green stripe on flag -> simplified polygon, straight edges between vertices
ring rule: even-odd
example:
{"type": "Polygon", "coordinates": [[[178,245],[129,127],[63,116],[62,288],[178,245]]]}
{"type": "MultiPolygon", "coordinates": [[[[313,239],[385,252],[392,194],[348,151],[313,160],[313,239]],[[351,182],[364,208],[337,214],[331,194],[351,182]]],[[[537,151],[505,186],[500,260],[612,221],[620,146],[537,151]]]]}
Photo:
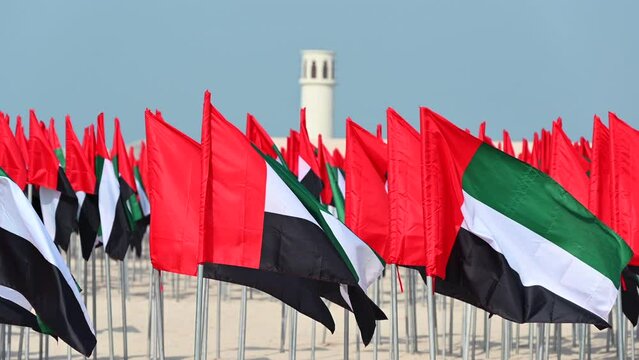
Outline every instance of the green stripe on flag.
{"type": "Polygon", "coordinates": [[[481,144],[463,175],[463,189],[471,196],[558,246],[590,266],[611,280],[618,289],[620,283],[619,274],[632,256],[632,251],[620,237],[600,221],[555,181],[540,171],[486,144],[481,144]]]}
{"type": "Polygon", "coordinates": [[[333,196],[333,200],[337,212],[338,218],[341,222],[345,223],[345,207],[344,196],[342,193],[338,183],[338,173],[339,169],[332,167],[330,164],[326,163],[326,166],[329,178],[331,188],[333,196]]]}

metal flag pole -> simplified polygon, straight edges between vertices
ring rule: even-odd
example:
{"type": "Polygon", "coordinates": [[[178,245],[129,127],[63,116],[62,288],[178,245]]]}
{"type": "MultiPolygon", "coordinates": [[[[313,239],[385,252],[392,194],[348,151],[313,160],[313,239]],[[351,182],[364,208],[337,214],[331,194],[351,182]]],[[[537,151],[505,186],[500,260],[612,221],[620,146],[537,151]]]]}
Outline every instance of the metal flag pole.
{"type": "Polygon", "coordinates": [[[157,359],[157,337],[158,333],[157,328],[157,302],[155,301],[156,291],[155,292],[156,280],[155,281],[156,273],[152,268],[150,273],[149,302],[150,305],[149,310],[149,325],[148,340],[149,338],[148,347],[148,355],[150,359],[155,360],[157,359]]]}
{"type": "Polygon", "coordinates": [[[411,286],[409,276],[409,269],[405,269],[405,290],[403,294],[404,296],[404,315],[405,345],[405,352],[409,354],[410,350],[412,337],[411,333],[412,327],[411,323],[412,317],[410,313],[410,298],[411,286]]]}
{"type": "MultiPolygon", "coordinates": [[[[71,264],[71,252],[72,244],[68,244],[68,247],[66,253],[66,261],[69,269],[70,271],[72,267],[71,264]]],[[[67,347],[67,360],[71,360],[72,356],[71,348],[68,344],[67,347]]],[[[10,345],[9,348],[9,357],[7,358],[10,358],[10,345]]],[[[9,340],[10,338],[10,331],[9,333],[9,340]]]]}
{"type": "MultiPolygon", "coordinates": [[[[454,300],[453,298],[450,298],[450,305],[449,324],[449,328],[448,347],[448,351],[452,356],[453,350],[453,326],[454,300]]],[[[446,344],[443,345],[446,346],[446,344]]]]}
{"type": "MultiPolygon", "coordinates": [[[[210,295],[210,279],[205,278],[203,288],[204,286],[203,295],[203,337],[203,360],[206,360],[208,356],[208,345],[209,323],[210,313],[209,309],[210,295]]],[[[217,356],[219,357],[219,353],[217,356]]]]}
{"type": "Polygon", "coordinates": [[[156,340],[158,345],[159,359],[164,360],[165,359],[164,348],[164,342],[163,319],[163,313],[161,303],[161,285],[161,271],[153,269],[156,274],[155,278],[156,282],[154,287],[155,291],[155,301],[156,303],[155,308],[157,309],[156,314],[156,327],[157,331],[156,340]]]}
{"type": "Polygon", "coordinates": [[[112,310],[112,302],[111,285],[111,281],[110,262],[107,254],[104,251],[104,258],[106,269],[106,278],[107,300],[107,314],[108,328],[109,350],[109,359],[112,360],[114,359],[114,346],[113,333],[112,310]]]}
{"type": "Polygon", "coordinates": [[[579,330],[579,360],[585,360],[586,340],[586,324],[578,324],[579,330]]]}
{"type": "Polygon", "coordinates": [[[126,302],[127,291],[126,286],[126,263],[125,265],[126,255],[124,260],[120,262],[120,268],[121,290],[121,305],[122,309],[123,345],[123,358],[124,360],[128,359],[128,345],[127,341],[128,335],[127,323],[126,302]]]}
{"type": "Polygon", "coordinates": [[[562,340],[562,330],[560,322],[559,324],[555,324],[555,349],[557,356],[557,360],[561,360],[562,340]]]}
{"type": "MultiPolygon", "coordinates": [[[[447,308],[448,298],[446,297],[440,297],[443,301],[443,322],[442,326],[443,330],[443,334],[442,338],[444,346],[441,347],[441,352],[444,359],[446,358],[447,342],[447,308]]],[[[430,288],[427,286],[427,291],[430,291],[430,288]]],[[[428,277],[427,279],[427,284],[429,283],[428,277]]],[[[430,328],[429,330],[429,339],[430,337],[430,328]]],[[[429,323],[430,325],[430,320],[429,323]]]]}
{"type": "Polygon", "coordinates": [[[246,319],[247,315],[247,287],[243,285],[242,290],[242,294],[240,312],[239,334],[238,355],[238,360],[244,360],[245,358],[246,329],[247,321],[246,319]]]}
{"type": "Polygon", "coordinates": [[[543,360],[543,350],[544,328],[542,323],[538,323],[540,324],[537,324],[537,334],[536,338],[537,338],[535,359],[538,360],[543,360]]]}
{"type": "Polygon", "coordinates": [[[201,360],[202,340],[202,328],[203,312],[202,305],[203,289],[203,265],[199,263],[197,273],[196,298],[196,310],[195,333],[195,337],[194,360],[201,360]]]}
{"type": "Polygon", "coordinates": [[[296,360],[297,336],[297,311],[291,308],[290,311],[290,336],[289,343],[290,341],[289,358],[291,360],[296,360]]]}
{"type": "Polygon", "coordinates": [[[617,295],[617,322],[616,320],[617,326],[617,360],[625,360],[625,349],[626,349],[624,341],[623,330],[623,322],[624,322],[622,306],[622,301],[621,288],[617,295]]]}
{"type": "Polygon", "coordinates": [[[470,329],[471,317],[471,305],[467,303],[464,306],[463,314],[462,335],[462,360],[469,360],[470,329]]]}
{"type": "Polygon", "coordinates": [[[484,310],[484,338],[485,344],[484,349],[486,357],[486,359],[490,359],[490,331],[491,319],[488,312],[484,310]]]}
{"type": "Polygon", "coordinates": [[[313,320],[311,326],[311,347],[310,356],[311,360],[315,360],[316,350],[316,321],[313,320]]]}
{"type": "MultiPolygon", "coordinates": [[[[427,280],[427,297],[428,315],[429,337],[429,349],[430,359],[432,360],[436,359],[436,347],[437,335],[435,325],[436,319],[435,302],[435,298],[433,288],[433,278],[429,275],[426,280],[427,280]]],[[[445,344],[444,346],[441,348],[445,348],[445,344]]]]}
{"type": "Polygon", "coordinates": [[[477,308],[472,306],[471,311],[471,328],[472,334],[471,332],[472,344],[471,355],[471,359],[475,359],[476,342],[477,314],[477,308]]]}
{"type": "Polygon", "coordinates": [[[505,360],[509,359],[510,354],[509,349],[509,333],[508,322],[506,319],[502,319],[502,337],[501,342],[502,340],[501,355],[501,360],[505,360]]]}
{"type": "Polygon", "coordinates": [[[417,302],[417,280],[415,272],[409,268],[410,280],[411,284],[411,309],[412,323],[411,321],[412,329],[411,331],[412,335],[412,346],[411,353],[417,353],[418,351],[417,316],[416,304],[417,302]]]}
{"type": "Polygon", "coordinates": [[[349,313],[347,309],[343,309],[344,313],[343,315],[344,321],[344,333],[343,354],[343,358],[344,360],[348,360],[349,356],[349,313]]]}
{"type": "Polygon", "coordinates": [[[397,274],[397,265],[392,263],[391,268],[391,343],[390,341],[391,360],[399,360],[398,330],[398,319],[397,296],[397,283],[398,279],[397,274]]]}
{"type": "MultiPolygon", "coordinates": [[[[374,341],[373,356],[373,360],[378,360],[378,355],[381,335],[380,330],[380,326],[379,321],[376,320],[375,335],[374,341]]],[[[379,278],[375,281],[373,290],[374,292],[374,299],[377,306],[381,308],[380,299],[380,284],[381,278],[379,278]]]]}
{"type": "MultiPolygon", "coordinates": [[[[92,273],[92,310],[94,331],[97,335],[97,299],[96,294],[97,290],[96,279],[96,256],[95,249],[91,255],[92,273]]],[[[94,360],[97,360],[97,345],[94,350],[92,355],[94,360]]],[[[28,346],[27,349],[28,351],[28,346]]]]}
{"type": "MultiPolygon", "coordinates": [[[[217,309],[216,310],[216,359],[220,359],[221,355],[221,315],[222,297],[224,285],[222,281],[218,281],[216,304],[217,309]]],[[[208,315],[208,305],[209,291],[207,286],[207,305],[206,307],[208,315]]]]}
{"type": "Polygon", "coordinates": [[[280,344],[280,352],[284,352],[285,350],[286,329],[287,317],[287,307],[284,302],[281,302],[281,323],[280,344]]]}

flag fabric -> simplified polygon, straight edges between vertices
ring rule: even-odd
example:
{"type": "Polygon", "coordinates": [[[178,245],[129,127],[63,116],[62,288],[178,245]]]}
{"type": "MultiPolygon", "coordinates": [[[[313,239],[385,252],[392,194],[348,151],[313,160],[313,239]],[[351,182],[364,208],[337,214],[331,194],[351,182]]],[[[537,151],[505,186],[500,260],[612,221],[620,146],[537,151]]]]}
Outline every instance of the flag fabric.
{"type": "Polygon", "coordinates": [[[29,327],[39,332],[51,334],[62,340],[84,355],[89,356],[95,348],[96,340],[92,325],[75,281],[45,227],[20,188],[0,168],[0,322],[10,324],[29,327]]]}
{"type": "MultiPolygon", "coordinates": [[[[198,262],[200,221],[199,217],[200,205],[202,163],[200,159],[201,148],[199,144],[155,116],[150,112],[146,112],[149,168],[155,169],[149,173],[149,194],[152,208],[151,235],[151,257],[154,267],[161,270],[191,275],[195,275],[198,262]]],[[[326,293],[331,283],[288,274],[251,268],[209,263],[205,263],[205,277],[252,287],[270,294],[334,331],[335,325],[330,312],[320,297],[326,293]]]]}
{"type": "Polygon", "coordinates": [[[55,121],[53,117],[50,119],[48,131],[48,137],[54,152],[60,163],[60,166],[64,169],[66,168],[66,164],[65,155],[60,142],[55,126],[55,121]]]}
{"type": "Polygon", "coordinates": [[[118,260],[123,260],[129,245],[130,230],[126,212],[126,202],[121,198],[120,187],[120,183],[116,174],[115,168],[106,146],[104,126],[104,114],[99,114],[97,122],[98,122],[97,136],[95,159],[96,177],[98,185],[98,206],[100,218],[100,232],[105,251],[111,258],[118,260]]]}
{"type": "Polygon", "coordinates": [[[137,196],[137,188],[132,164],[127,154],[126,147],[121,131],[119,119],[115,117],[114,124],[114,132],[113,145],[111,153],[111,157],[113,161],[115,172],[118,177],[120,186],[120,196],[127,205],[126,210],[127,217],[131,230],[135,229],[135,223],[143,218],[142,211],[137,196]]]}
{"type": "Polygon", "coordinates": [[[19,146],[14,135],[9,126],[9,117],[0,113],[0,146],[2,147],[0,151],[0,166],[7,174],[22,190],[26,190],[27,178],[27,172],[26,163],[23,157],[22,151],[19,146]]]}
{"type": "Polygon", "coordinates": [[[486,133],[486,121],[482,121],[484,122],[480,123],[479,131],[478,136],[481,141],[486,143],[494,147],[494,144],[492,140],[486,133]]]}
{"type": "Polygon", "coordinates": [[[426,239],[424,235],[424,222],[422,201],[421,158],[421,141],[420,134],[393,109],[387,108],[388,167],[388,192],[389,214],[388,257],[387,262],[406,266],[421,267],[426,266],[426,239]]]}
{"type": "MultiPolygon", "coordinates": [[[[83,258],[88,260],[96,242],[100,221],[98,206],[98,201],[96,191],[96,177],[93,162],[87,158],[87,154],[82,147],[73,128],[70,117],[66,116],[66,167],[65,172],[74,191],[78,199],[79,208],[78,219],[78,227],[83,258]]],[[[94,139],[86,139],[84,140],[94,142],[94,139]]]]}
{"type": "Polygon", "coordinates": [[[388,155],[387,146],[374,135],[364,129],[349,118],[346,125],[346,154],[344,169],[346,176],[345,183],[345,218],[347,226],[388,262],[390,249],[388,245],[389,223],[389,207],[387,189],[388,155]]]}
{"type": "Polygon", "coordinates": [[[365,296],[365,290],[381,275],[384,265],[375,252],[357,237],[342,223],[325,210],[314,195],[280,164],[271,158],[256,151],[245,136],[231,124],[210,104],[210,100],[206,97],[202,136],[202,170],[203,196],[200,227],[201,253],[200,263],[216,264],[268,271],[326,282],[327,289],[323,295],[330,300],[335,298],[340,300],[335,302],[353,311],[361,331],[364,343],[368,343],[373,336],[375,320],[386,316],[365,296]]]}
{"type": "Polygon", "coordinates": [[[25,166],[28,166],[29,161],[28,154],[29,153],[28,148],[28,144],[27,139],[25,135],[21,116],[18,115],[16,118],[17,120],[16,125],[15,136],[16,142],[20,151],[25,162],[25,166]]]}
{"type": "Polygon", "coordinates": [[[608,317],[617,295],[622,270],[632,256],[632,251],[618,235],[600,221],[554,180],[524,163],[482,143],[429,109],[423,108],[421,114],[423,159],[422,164],[425,234],[429,241],[427,273],[438,277],[436,291],[459,299],[515,322],[590,323],[602,328],[608,326],[608,317]]]}
{"type": "Polygon", "coordinates": [[[335,205],[333,199],[333,195],[329,173],[332,161],[330,156],[323,143],[322,136],[320,133],[318,136],[318,154],[317,159],[319,167],[319,173],[322,184],[322,189],[320,195],[320,199],[323,204],[330,205],[335,205]]]}
{"type": "MultiPolygon", "coordinates": [[[[142,140],[141,145],[140,155],[138,160],[134,162],[134,174],[136,182],[136,186],[138,190],[138,194],[140,199],[140,205],[142,213],[145,218],[149,216],[151,211],[145,184],[145,179],[149,175],[141,175],[146,173],[146,144],[142,140]]],[[[130,151],[131,154],[130,159],[134,159],[133,148],[131,146],[130,151]]]]}
{"type": "Polygon", "coordinates": [[[131,146],[129,149],[129,155],[128,157],[133,167],[132,171],[134,176],[137,190],[137,198],[141,214],[141,218],[135,221],[131,236],[131,245],[135,250],[136,255],[139,259],[142,254],[142,242],[148,226],[150,218],[150,206],[146,192],[143,184],[138,165],[138,163],[135,158],[134,148],[131,146]]]}
{"type": "Polygon", "coordinates": [[[300,147],[299,132],[295,131],[296,130],[291,129],[287,138],[287,154],[286,163],[290,171],[298,177],[298,166],[300,147]]]}
{"type": "Polygon", "coordinates": [[[337,166],[326,148],[321,140],[321,133],[319,136],[320,139],[318,147],[320,154],[320,166],[322,170],[326,168],[326,174],[322,176],[324,182],[324,187],[330,187],[331,191],[331,203],[335,210],[336,216],[341,222],[345,222],[345,201],[344,197],[345,191],[345,178],[342,169],[337,166]],[[325,175],[328,180],[324,180],[325,175]],[[323,161],[325,165],[321,165],[323,161]],[[329,161],[331,158],[333,161],[329,161]]]}
{"type": "Polygon", "coordinates": [[[507,130],[503,130],[503,148],[502,150],[507,154],[511,156],[515,157],[515,153],[511,138],[509,133],[507,130]]]}
{"type": "Polygon", "coordinates": [[[556,181],[583,205],[588,206],[589,181],[587,173],[588,169],[583,166],[581,157],[573,146],[570,140],[563,130],[560,122],[554,122],[551,137],[551,149],[549,158],[548,175],[556,181]]]}
{"type": "Polygon", "coordinates": [[[251,142],[255,146],[262,152],[276,160],[285,163],[283,155],[275,144],[270,136],[253,115],[247,113],[246,132],[246,136],[251,142]]]}
{"type": "Polygon", "coordinates": [[[323,186],[321,178],[319,166],[313,145],[310,141],[306,127],[306,113],[305,108],[301,110],[300,117],[299,148],[299,155],[297,165],[297,177],[299,182],[301,183],[318,199],[320,198],[320,194],[323,186]]]}
{"type": "Polygon", "coordinates": [[[589,181],[589,195],[588,202],[590,211],[598,217],[607,226],[612,227],[612,173],[610,143],[610,134],[608,128],[604,125],[599,117],[595,115],[594,119],[592,141],[593,145],[591,158],[592,160],[589,181]]]}
{"type": "Polygon", "coordinates": [[[40,187],[34,199],[38,203],[36,208],[40,210],[43,222],[54,242],[64,250],[68,249],[71,234],[77,227],[78,199],[50,143],[46,134],[38,124],[35,112],[30,110],[30,120],[29,157],[30,161],[28,172],[29,183],[40,187]]]}
{"type": "Polygon", "coordinates": [[[626,242],[635,252],[630,264],[635,267],[639,266],[639,219],[636,215],[639,211],[639,190],[636,186],[639,182],[639,158],[635,155],[639,145],[639,132],[623,121],[613,113],[609,113],[610,146],[611,150],[610,158],[612,185],[612,214],[611,219],[612,227],[626,242]]]}

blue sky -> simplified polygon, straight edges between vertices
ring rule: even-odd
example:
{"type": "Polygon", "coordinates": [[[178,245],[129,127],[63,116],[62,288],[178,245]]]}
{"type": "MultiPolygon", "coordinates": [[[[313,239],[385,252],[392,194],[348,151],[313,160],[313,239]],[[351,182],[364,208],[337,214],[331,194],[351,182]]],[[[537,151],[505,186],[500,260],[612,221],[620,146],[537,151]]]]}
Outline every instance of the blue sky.
{"type": "MultiPolygon", "coordinates": [[[[590,135],[593,113],[604,115],[611,109],[634,126],[639,126],[639,21],[639,1],[566,0],[562,1],[315,1],[148,1],[24,1],[2,2],[0,9],[0,110],[25,116],[29,108],[35,108],[41,118],[56,117],[61,132],[64,114],[71,113],[77,132],[103,110],[109,120],[119,115],[127,141],[144,137],[143,111],[147,107],[160,109],[169,121],[198,140],[203,90],[211,89],[215,104],[229,119],[243,128],[246,111],[254,114],[275,137],[298,125],[300,49],[320,48],[336,50],[336,64],[335,135],[344,135],[344,119],[348,116],[372,130],[377,122],[385,122],[385,107],[392,106],[417,126],[418,106],[429,106],[461,126],[476,130],[481,120],[487,120],[489,133],[495,138],[506,127],[515,138],[528,136],[560,115],[570,136],[590,135]]],[[[112,125],[110,120],[107,129],[110,137],[112,125]]]]}

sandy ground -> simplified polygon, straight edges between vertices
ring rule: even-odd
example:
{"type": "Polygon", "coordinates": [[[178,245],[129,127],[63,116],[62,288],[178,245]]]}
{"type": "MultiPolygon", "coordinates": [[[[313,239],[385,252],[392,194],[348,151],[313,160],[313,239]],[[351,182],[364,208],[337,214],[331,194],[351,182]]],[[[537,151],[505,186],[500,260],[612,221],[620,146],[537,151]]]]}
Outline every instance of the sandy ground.
{"type": "MultiPolygon", "coordinates": [[[[193,359],[195,316],[195,279],[166,273],[163,277],[164,311],[164,342],[166,359],[193,359]]],[[[288,323],[284,351],[280,351],[282,327],[282,306],[280,302],[261,292],[250,290],[247,310],[246,345],[246,359],[289,359],[290,336],[288,323]]],[[[128,357],[134,359],[149,359],[149,257],[140,260],[128,259],[127,266],[129,295],[126,302],[128,339],[128,357]]],[[[217,299],[219,282],[210,281],[207,358],[215,360],[218,350],[221,359],[237,359],[241,286],[222,284],[220,349],[217,348],[217,299]]],[[[401,359],[428,359],[429,344],[427,313],[424,284],[418,278],[416,288],[417,352],[413,354],[407,342],[406,291],[398,295],[400,354],[401,359]]],[[[464,305],[454,301],[452,344],[450,337],[450,300],[441,297],[436,300],[438,344],[437,357],[442,358],[461,358],[464,305]]],[[[495,317],[490,320],[490,351],[487,357],[484,320],[485,312],[476,310],[475,337],[471,334],[470,358],[501,359],[502,318],[495,317]]],[[[333,335],[320,325],[316,327],[316,346],[315,359],[338,359],[344,357],[344,317],[342,308],[330,306],[337,329],[333,335]]],[[[109,359],[109,339],[107,327],[107,303],[104,262],[100,256],[97,265],[97,331],[98,339],[97,354],[99,359],[109,359]]],[[[116,360],[123,358],[123,335],[121,303],[120,268],[116,262],[111,262],[113,305],[114,347],[116,360]]],[[[511,324],[512,342],[511,359],[530,359],[529,325],[511,324]]],[[[311,359],[312,321],[303,316],[298,316],[297,359],[311,359]]],[[[350,359],[375,359],[373,342],[365,349],[357,337],[355,320],[351,314],[348,351],[350,359]]],[[[606,351],[607,332],[591,328],[592,359],[615,359],[615,349],[611,344],[610,351],[606,351]]],[[[561,359],[578,359],[579,346],[574,342],[573,325],[567,323],[561,327],[561,359]]],[[[389,359],[390,321],[381,321],[381,341],[378,347],[378,359],[389,359]]],[[[49,359],[66,359],[68,348],[64,343],[48,339],[49,359]]],[[[382,280],[382,308],[390,318],[390,281],[388,276],[382,280]]],[[[29,339],[30,359],[39,359],[40,336],[32,331],[29,339]]],[[[11,358],[17,358],[21,330],[13,326],[11,340],[11,358]]],[[[558,358],[555,345],[556,326],[551,325],[549,358],[558,358]]],[[[83,283],[83,266],[72,262],[72,271],[79,283],[83,283]]],[[[628,335],[628,359],[632,352],[631,339],[628,335]]],[[[88,311],[92,313],[92,298],[88,297],[88,311]]],[[[402,270],[402,277],[406,287],[407,273],[402,270]]],[[[79,354],[72,352],[72,359],[82,359],[79,354]]],[[[91,291],[91,281],[87,291],[91,291]]],[[[41,347],[46,348],[46,340],[41,347]]]]}

